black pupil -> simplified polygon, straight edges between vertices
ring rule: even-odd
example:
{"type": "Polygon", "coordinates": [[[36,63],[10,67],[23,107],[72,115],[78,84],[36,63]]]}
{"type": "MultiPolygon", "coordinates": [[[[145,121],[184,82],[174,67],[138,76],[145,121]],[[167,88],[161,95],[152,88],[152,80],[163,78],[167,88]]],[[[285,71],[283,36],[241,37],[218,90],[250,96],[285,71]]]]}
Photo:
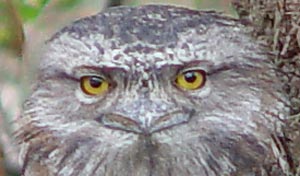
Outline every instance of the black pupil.
{"type": "Polygon", "coordinates": [[[102,79],[98,77],[91,77],[89,80],[89,82],[91,86],[91,87],[96,88],[100,87],[102,83],[102,79]]]}
{"type": "Polygon", "coordinates": [[[185,73],[184,77],[185,75],[185,80],[190,83],[191,83],[195,82],[197,78],[195,74],[195,72],[189,72],[185,73]]]}

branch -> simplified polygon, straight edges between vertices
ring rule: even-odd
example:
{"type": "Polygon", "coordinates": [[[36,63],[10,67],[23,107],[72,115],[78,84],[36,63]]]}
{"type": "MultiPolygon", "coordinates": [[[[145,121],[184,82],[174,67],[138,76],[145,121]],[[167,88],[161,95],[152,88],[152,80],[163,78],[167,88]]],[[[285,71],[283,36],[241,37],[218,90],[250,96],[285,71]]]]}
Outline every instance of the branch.
{"type": "Polygon", "coordinates": [[[3,16],[0,18],[7,18],[7,23],[6,25],[11,36],[10,39],[10,41],[8,41],[7,47],[13,50],[13,51],[16,55],[20,57],[22,56],[24,40],[25,40],[24,36],[24,32],[21,19],[14,5],[12,0],[4,0],[4,6],[6,10],[5,9],[3,16]]]}

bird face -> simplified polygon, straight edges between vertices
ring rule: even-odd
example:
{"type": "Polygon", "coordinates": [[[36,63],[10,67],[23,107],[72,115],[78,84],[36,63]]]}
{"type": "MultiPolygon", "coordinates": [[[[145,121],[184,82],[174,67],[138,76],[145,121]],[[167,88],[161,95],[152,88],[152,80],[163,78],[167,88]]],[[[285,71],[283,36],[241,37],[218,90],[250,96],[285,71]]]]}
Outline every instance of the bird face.
{"type": "Polygon", "coordinates": [[[274,70],[262,48],[247,36],[238,22],[211,12],[199,12],[166,6],[146,6],[139,8],[119,8],[78,21],[64,29],[48,41],[40,66],[39,77],[35,89],[25,105],[25,110],[20,135],[23,142],[29,144],[25,151],[27,160],[23,167],[30,168],[35,161],[49,169],[49,175],[143,175],[148,176],[171,175],[194,175],[205,176],[222,175],[257,174],[267,170],[266,165],[270,166],[276,159],[270,148],[273,136],[280,132],[280,119],[288,112],[281,109],[286,98],[281,94],[280,86],[274,70]]]}

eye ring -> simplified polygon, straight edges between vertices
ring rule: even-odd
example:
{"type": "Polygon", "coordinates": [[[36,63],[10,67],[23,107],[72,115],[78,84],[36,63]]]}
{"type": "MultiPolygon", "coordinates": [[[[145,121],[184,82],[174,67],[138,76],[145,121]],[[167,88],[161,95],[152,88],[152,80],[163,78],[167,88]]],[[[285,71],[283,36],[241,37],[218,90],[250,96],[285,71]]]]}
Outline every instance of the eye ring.
{"type": "Polygon", "coordinates": [[[80,78],[80,87],[81,89],[85,94],[94,96],[103,94],[107,92],[110,86],[109,82],[103,77],[91,75],[89,76],[84,76],[80,78]]]}
{"type": "Polygon", "coordinates": [[[196,90],[201,88],[205,85],[206,79],[206,73],[204,70],[200,70],[201,69],[197,70],[189,70],[182,72],[178,74],[177,75],[175,81],[176,86],[181,89],[186,90],[196,90]]]}

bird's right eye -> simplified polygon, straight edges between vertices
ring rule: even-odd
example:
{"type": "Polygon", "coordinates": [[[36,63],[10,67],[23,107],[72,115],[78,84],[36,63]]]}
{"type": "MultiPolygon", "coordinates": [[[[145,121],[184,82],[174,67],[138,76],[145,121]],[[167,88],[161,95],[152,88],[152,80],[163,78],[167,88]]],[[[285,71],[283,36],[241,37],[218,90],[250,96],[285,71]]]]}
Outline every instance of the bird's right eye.
{"type": "Polygon", "coordinates": [[[195,90],[201,88],[205,83],[206,78],[205,76],[205,72],[202,70],[191,70],[184,72],[177,75],[176,79],[175,83],[176,82],[177,87],[178,87],[184,90],[195,90]]]}
{"type": "Polygon", "coordinates": [[[105,78],[97,76],[84,76],[80,78],[80,85],[81,89],[85,94],[92,95],[100,95],[108,91],[109,87],[109,83],[105,78]]]}

